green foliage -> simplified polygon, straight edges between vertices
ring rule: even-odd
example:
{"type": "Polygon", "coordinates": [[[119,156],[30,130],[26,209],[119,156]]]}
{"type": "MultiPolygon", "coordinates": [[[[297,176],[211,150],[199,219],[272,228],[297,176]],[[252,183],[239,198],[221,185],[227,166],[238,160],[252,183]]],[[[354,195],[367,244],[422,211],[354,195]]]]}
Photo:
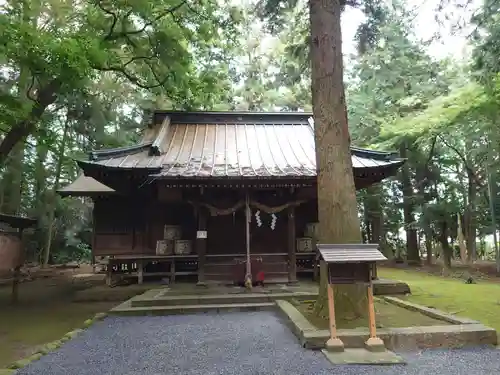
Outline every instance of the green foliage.
{"type": "MultiPolygon", "coordinates": [[[[0,49],[0,132],[10,134],[28,125],[26,141],[22,135],[0,171],[0,207],[5,212],[29,214],[39,219],[39,227],[27,236],[31,259],[37,260],[48,242],[47,232],[54,234],[50,244],[54,262],[89,258],[91,203],[75,199],[61,199],[54,191],[73,180],[79,172],[72,159],[85,157],[89,150],[131,144],[139,141],[150,109],[287,110],[311,110],[308,8],[306,1],[266,0],[245,2],[241,7],[222,5],[210,0],[194,1],[94,0],[82,3],[71,0],[5,1],[0,12],[0,33],[5,36],[0,49]],[[36,116],[31,115],[41,99],[49,101],[36,116]]],[[[421,239],[430,234],[434,242],[456,239],[457,217],[472,209],[476,234],[481,237],[492,232],[486,185],[487,177],[491,171],[497,189],[500,170],[499,107],[500,94],[498,55],[499,48],[498,1],[488,0],[473,19],[477,29],[472,40],[474,48],[471,64],[460,64],[450,59],[436,60],[427,53],[427,44],[415,35],[414,14],[403,0],[384,3],[375,1],[351,2],[365,13],[366,19],[360,24],[355,37],[358,53],[347,62],[345,81],[352,143],[362,147],[406,151],[410,189],[405,198],[411,205],[412,220],[405,222],[401,176],[359,194],[360,214],[369,214],[363,225],[366,233],[373,229],[373,223],[382,218],[382,240],[396,256],[405,246],[404,228],[416,228],[421,239]]],[[[494,203],[498,218],[500,214],[498,191],[494,191],[494,203]]],[[[450,11],[443,0],[439,16],[450,11]]]]}

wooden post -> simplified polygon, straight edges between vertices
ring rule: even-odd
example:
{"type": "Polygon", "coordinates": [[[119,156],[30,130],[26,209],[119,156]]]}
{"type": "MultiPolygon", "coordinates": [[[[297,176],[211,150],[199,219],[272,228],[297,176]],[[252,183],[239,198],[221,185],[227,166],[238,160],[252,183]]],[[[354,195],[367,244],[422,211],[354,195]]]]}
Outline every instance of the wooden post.
{"type": "MultiPolygon", "coordinates": [[[[199,239],[197,235],[196,244],[196,249],[198,257],[198,286],[206,286],[205,271],[206,258],[207,244],[207,238],[200,238],[199,239]]],[[[207,210],[203,207],[198,207],[198,231],[207,231],[207,223],[208,219],[207,210]]]]}
{"type": "Polygon", "coordinates": [[[12,286],[12,291],[11,298],[12,304],[17,304],[18,300],[18,289],[20,278],[20,270],[21,266],[18,266],[14,268],[12,286]]]}
{"type": "Polygon", "coordinates": [[[111,286],[112,284],[112,280],[113,264],[114,266],[112,259],[108,259],[108,262],[106,266],[106,284],[107,286],[111,286]]]}
{"type": "Polygon", "coordinates": [[[334,286],[329,283],[327,288],[328,296],[329,318],[330,338],[326,344],[326,350],[334,352],[340,352],[344,351],[344,345],[342,341],[338,338],[337,333],[335,317],[334,294],[334,286]]]}
{"type": "MultiPolygon", "coordinates": [[[[11,300],[12,304],[17,304],[19,295],[19,291],[20,275],[21,264],[18,264],[14,269],[13,274],[12,287],[11,296],[11,300]]],[[[23,236],[23,232],[24,228],[20,227],[19,229],[18,227],[18,237],[20,242],[21,250],[23,253],[20,261],[24,263],[25,255],[25,250],[23,240],[22,242],[23,236]]]]}
{"type": "Polygon", "coordinates": [[[141,259],[137,260],[137,264],[138,280],[138,285],[143,284],[143,261],[144,260],[141,259]]]}
{"type": "Polygon", "coordinates": [[[170,274],[171,278],[170,279],[170,283],[173,284],[175,283],[176,269],[175,261],[175,257],[171,259],[171,265],[170,274]]]}
{"type": "Polygon", "coordinates": [[[328,294],[329,314],[330,339],[337,339],[336,320],[335,320],[334,299],[334,287],[332,284],[328,284],[328,294]]]}
{"type": "Polygon", "coordinates": [[[365,346],[368,351],[377,352],[382,352],[386,350],[384,343],[381,339],[376,336],[376,324],[374,304],[372,283],[370,282],[367,289],[368,305],[369,330],[370,338],[365,342],[365,346]]]}
{"type": "Polygon", "coordinates": [[[251,259],[250,252],[250,227],[251,213],[249,205],[249,194],[247,189],[245,200],[246,227],[246,269],[245,282],[245,286],[250,289],[252,286],[251,259]]]}
{"type": "Polygon", "coordinates": [[[373,292],[372,285],[370,284],[367,289],[368,301],[369,328],[370,338],[375,338],[376,336],[376,330],[375,313],[373,296],[373,292]]]}
{"type": "Polygon", "coordinates": [[[288,258],[289,262],[288,269],[288,279],[289,283],[297,283],[297,271],[296,248],[296,236],[295,213],[295,208],[291,205],[288,209],[288,234],[287,232],[288,240],[288,258]]]}

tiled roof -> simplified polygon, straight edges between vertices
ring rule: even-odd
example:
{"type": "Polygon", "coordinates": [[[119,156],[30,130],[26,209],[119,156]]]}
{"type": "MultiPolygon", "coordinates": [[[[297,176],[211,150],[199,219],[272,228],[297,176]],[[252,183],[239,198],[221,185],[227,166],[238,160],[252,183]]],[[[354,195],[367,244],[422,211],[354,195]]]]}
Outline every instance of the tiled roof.
{"type": "Polygon", "coordinates": [[[346,263],[369,262],[383,261],[388,259],[378,250],[379,244],[318,244],[317,246],[323,260],[327,263],[346,263]]]}
{"type": "MultiPolygon", "coordinates": [[[[182,116],[177,112],[161,119],[162,123],[155,127],[156,137],[151,137],[150,131],[142,144],[126,148],[99,151],[92,153],[90,162],[81,162],[80,165],[96,164],[104,167],[126,169],[150,169],[153,176],[160,177],[288,177],[312,177],[316,175],[316,167],[313,125],[309,122],[310,114],[300,113],[247,114],[243,113],[205,113],[201,112],[182,116]]],[[[392,166],[397,167],[404,162],[400,159],[396,159],[389,153],[370,151],[352,147],[353,168],[358,169],[392,166]]]]}

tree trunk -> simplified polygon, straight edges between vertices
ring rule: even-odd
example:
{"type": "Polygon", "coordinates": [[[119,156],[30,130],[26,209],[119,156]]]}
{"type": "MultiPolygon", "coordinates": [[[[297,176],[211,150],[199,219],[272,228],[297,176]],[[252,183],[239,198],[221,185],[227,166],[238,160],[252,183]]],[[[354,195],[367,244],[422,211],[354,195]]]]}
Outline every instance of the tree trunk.
{"type": "Polygon", "coordinates": [[[443,263],[445,269],[450,269],[451,267],[451,261],[453,250],[449,243],[448,238],[448,226],[445,220],[440,222],[440,227],[439,240],[442,249],[443,263]]]}
{"type": "Polygon", "coordinates": [[[424,229],[425,238],[426,256],[426,264],[428,265],[432,265],[433,261],[433,249],[432,238],[433,236],[432,229],[430,226],[430,222],[426,221],[424,229]]]}
{"type": "MultiPolygon", "coordinates": [[[[315,130],[316,156],[318,175],[318,243],[360,243],[362,239],[357,209],[357,204],[352,165],[343,79],[342,40],[340,19],[341,7],[339,0],[310,0],[311,53],[312,73],[312,95],[315,130]]],[[[348,286],[337,286],[334,291],[338,318],[365,316],[368,309],[365,286],[350,285],[348,286]]],[[[315,308],[317,315],[328,317],[327,288],[327,275],[323,264],[321,270],[320,293],[315,308]]]]}
{"type": "Polygon", "coordinates": [[[475,204],[477,196],[477,192],[476,185],[474,177],[468,169],[468,187],[467,191],[468,199],[468,204],[465,211],[464,216],[464,224],[465,240],[467,255],[467,261],[472,262],[476,260],[476,234],[477,230],[476,225],[476,217],[475,213],[476,209],[475,204]]]}
{"type": "Polygon", "coordinates": [[[2,183],[4,186],[5,191],[4,198],[4,203],[2,207],[2,211],[7,214],[15,215],[18,214],[21,205],[22,191],[24,155],[25,147],[24,143],[17,144],[6,163],[5,173],[4,174],[2,183]]]}
{"type": "MultiPolygon", "coordinates": [[[[403,209],[404,223],[406,234],[407,261],[411,264],[420,264],[420,256],[419,252],[417,231],[415,227],[415,222],[414,211],[415,207],[414,200],[414,194],[410,174],[410,167],[408,163],[405,163],[401,170],[401,178],[403,197],[403,209]]],[[[401,158],[407,158],[407,145],[405,141],[400,148],[401,158]]]]}
{"type": "MultiPolygon", "coordinates": [[[[466,264],[469,259],[463,231],[462,221],[462,217],[459,212],[457,215],[457,241],[460,251],[460,256],[462,263],[466,264]]],[[[464,216],[464,222],[468,221],[465,218],[465,214],[464,216]]]]}
{"type": "Polygon", "coordinates": [[[60,186],[60,180],[64,158],[64,154],[68,138],[69,130],[69,125],[70,123],[68,118],[66,118],[63,135],[57,156],[57,164],[55,174],[55,180],[53,190],[48,201],[49,205],[48,230],[47,232],[46,243],[44,248],[43,265],[44,267],[48,265],[50,257],[50,253],[52,241],[55,212],[56,207],[57,191],[60,186]]]}
{"type": "Polygon", "coordinates": [[[36,100],[28,114],[22,119],[12,126],[10,130],[8,131],[0,144],[0,166],[4,164],[10,153],[17,144],[25,140],[27,136],[31,134],[35,129],[40,119],[48,106],[55,102],[57,92],[62,85],[58,80],[54,80],[46,86],[39,89],[36,100]]]}

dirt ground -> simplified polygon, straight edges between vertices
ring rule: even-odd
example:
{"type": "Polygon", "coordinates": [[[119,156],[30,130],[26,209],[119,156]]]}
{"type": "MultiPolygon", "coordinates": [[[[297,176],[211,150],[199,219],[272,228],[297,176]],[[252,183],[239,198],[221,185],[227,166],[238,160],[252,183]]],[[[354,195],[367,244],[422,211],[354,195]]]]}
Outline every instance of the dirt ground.
{"type": "Polygon", "coordinates": [[[105,312],[119,303],[151,286],[135,286],[110,288],[103,285],[103,280],[97,275],[90,277],[84,276],[92,272],[91,266],[73,270],[64,270],[53,268],[46,270],[33,269],[29,271],[29,281],[21,283],[19,287],[19,303],[13,306],[11,302],[11,283],[6,281],[0,285],[0,368],[7,366],[14,361],[32,354],[41,345],[60,338],[66,333],[74,329],[82,327],[85,320],[91,318],[98,312],[105,312]]]}

